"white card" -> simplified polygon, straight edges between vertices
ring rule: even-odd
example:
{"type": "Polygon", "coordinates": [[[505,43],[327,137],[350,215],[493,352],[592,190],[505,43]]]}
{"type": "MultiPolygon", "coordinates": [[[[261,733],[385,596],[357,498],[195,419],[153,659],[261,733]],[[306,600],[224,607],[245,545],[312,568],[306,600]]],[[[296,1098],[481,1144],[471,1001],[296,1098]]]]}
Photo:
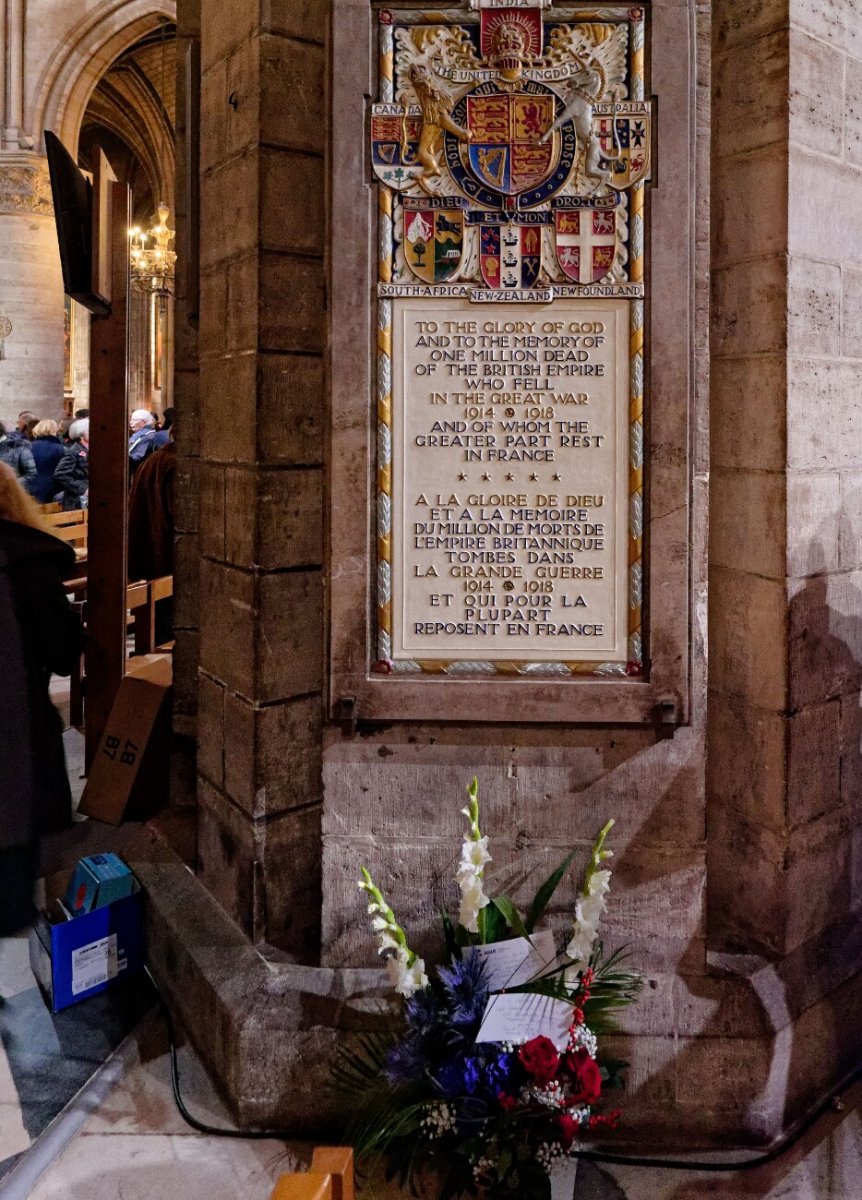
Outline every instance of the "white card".
{"type": "Polygon", "coordinates": [[[519,938],[501,942],[473,947],[471,952],[484,961],[489,990],[496,991],[531,981],[556,959],[556,952],[553,934],[547,929],[532,935],[531,939],[519,938]]]}
{"type": "Polygon", "coordinates": [[[505,993],[491,996],[487,1004],[476,1042],[509,1042],[520,1045],[537,1036],[547,1036],[559,1051],[565,1050],[568,1043],[569,1029],[572,1023],[573,1006],[567,1002],[532,993],[505,993]]]}

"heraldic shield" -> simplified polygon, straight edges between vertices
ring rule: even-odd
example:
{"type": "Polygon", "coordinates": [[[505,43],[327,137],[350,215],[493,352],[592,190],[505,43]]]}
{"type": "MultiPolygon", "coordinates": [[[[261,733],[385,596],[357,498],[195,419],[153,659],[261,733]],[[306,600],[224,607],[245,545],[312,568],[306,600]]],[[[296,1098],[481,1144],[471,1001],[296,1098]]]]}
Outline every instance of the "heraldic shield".
{"type": "Polygon", "coordinates": [[[610,186],[618,190],[624,190],[649,176],[650,164],[651,120],[649,108],[645,102],[624,102],[617,104],[596,104],[593,111],[593,127],[599,141],[602,155],[612,172],[610,186]]]}
{"type": "Polygon", "coordinates": [[[380,181],[396,191],[404,190],[412,184],[423,169],[417,158],[422,123],[421,114],[408,113],[404,106],[393,104],[377,104],[372,107],[371,128],[371,158],[373,170],[380,181]]]}
{"type": "Polygon", "coordinates": [[[540,225],[497,224],[481,223],[480,228],[480,269],[485,284],[491,289],[527,289],[535,286],[542,267],[542,230],[540,225]]]}
{"type": "Polygon", "coordinates": [[[477,95],[468,95],[466,103],[467,125],[471,139],[468,149],[469,164],[474,175],[484,184],[500,194],[515,195],[539,185],[553,173],[556,157],[553,139],[543,144],[538,140],[553,126],[555,103],[554,96],[525,93],[488,92],[477,95]]]}
{"type": "Polygon", "coordinates": [[[405,259],[413,274],[426,283],[432,285],[444,283],[453,276],[461,264],[464,241],[464,215],[458,208],[432,208],[424,206],[421,200],[414,201],[404,200],[404,237],[403,242],[405,259]]]}
{"type": "Polygon", "coordinates": [[[617,245],[616,214],[615,208],[582,202],[578,207],[557,207],[554,212],[556,254],[559,265],[573,283],[585,285],[598,282],[614,268],[618,252],[617,245]]]}

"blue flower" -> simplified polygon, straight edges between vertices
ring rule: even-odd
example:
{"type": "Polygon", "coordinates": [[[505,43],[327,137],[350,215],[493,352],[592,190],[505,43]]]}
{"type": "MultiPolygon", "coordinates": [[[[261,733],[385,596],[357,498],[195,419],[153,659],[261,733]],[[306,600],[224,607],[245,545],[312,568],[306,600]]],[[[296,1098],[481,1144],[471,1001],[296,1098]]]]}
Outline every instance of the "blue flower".
{"type": "Polygon", "coordinates": [[[473,1095],[480,1086],[482,1071],[482,1065],[480,1059],[475,1056],[470,1056],[464,1059],[455,1059],[445,1063],[439,1067],[435,1073],[435,1081],[442,1094],[449,1099],[466,1095],[473,1095]]]}
{"type": "Polygon", "coordinates": [[[405,1010],[406,1021],[409,1029],[417,1034],[424,1035],[431,1032],[440,1019],[441,1015],[439,1002],[432,988],[426,987],[415,992],[406,1003],[405,1010]]]}
{"type": "Polygon", "coordinates": [[[392,1083],[411,1082],[422,1078],[426,1064],[426,1055],[423,1040],[409,1035],[404,1041],[398,1043],[389,1050],[385,1071],[386,1076],[392,1083]]]}
{"type": "Polygon", "coordinates": [[[461,960],[454,960],[448,969],[440,967],[438,972],[448,1010],[449,1021],[456,1027],[479,1025],[487,1003],[489,992],[485,976],[484,965],[478,955],[468,954],[461,960]]]}
{"type": "Polygon", "coordinates": [[[484,1076],[486,1088],[495,1099],[500,1091],[509,1091],[511,1078],[514,1066],[514,1055],[502,1052],[492,1060],[486,1063],[484,1076]]]}

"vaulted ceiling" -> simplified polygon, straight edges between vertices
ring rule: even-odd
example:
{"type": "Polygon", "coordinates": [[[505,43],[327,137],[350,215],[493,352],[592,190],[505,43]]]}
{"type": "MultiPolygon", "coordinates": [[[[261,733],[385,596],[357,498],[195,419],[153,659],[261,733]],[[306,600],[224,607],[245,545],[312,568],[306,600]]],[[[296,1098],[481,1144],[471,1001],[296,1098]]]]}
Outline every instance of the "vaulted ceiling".
{"type": "Polygon", "coordinates": [[[94,89],[85,113],[79,145],[79,161],[84,169],[92,169],[93,153],[98,146],[103,149],[119,179],[128,183],[132,191],[134,219],[137,224],[149,225],[160,202],[164,201],[174,210],[175,156],[174,137],[176,110],[176,29],[173,23],[165,22],[117,58],[94,89]]]}

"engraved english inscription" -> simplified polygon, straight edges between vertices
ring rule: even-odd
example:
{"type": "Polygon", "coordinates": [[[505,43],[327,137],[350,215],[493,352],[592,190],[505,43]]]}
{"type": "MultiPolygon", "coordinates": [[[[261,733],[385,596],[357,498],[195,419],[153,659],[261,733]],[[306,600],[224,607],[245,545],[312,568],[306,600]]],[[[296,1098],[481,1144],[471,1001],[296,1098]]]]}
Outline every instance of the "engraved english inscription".
{"type": "Polygon", "coordinates": [[[494,310],[461,300],[393,300],[392,459],[392,660],[457,662],[626,663],[629,629],[628,596],[630,301],[619,299],[557,301],[546,305],[510,303],[494,310]]]}

